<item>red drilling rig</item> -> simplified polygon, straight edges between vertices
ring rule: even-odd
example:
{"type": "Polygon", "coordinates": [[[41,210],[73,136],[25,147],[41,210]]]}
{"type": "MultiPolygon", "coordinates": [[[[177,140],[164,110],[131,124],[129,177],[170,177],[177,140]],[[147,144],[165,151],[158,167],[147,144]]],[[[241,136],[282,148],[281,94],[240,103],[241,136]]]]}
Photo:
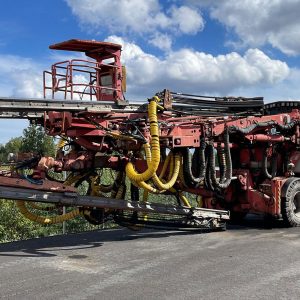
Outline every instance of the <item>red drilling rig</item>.
{"type": "Polygon", "coordinates": [[[53,64],[50,71],[44,71],[44,99],[20,99],[0,98],[0,118],[24,118],[44,127],[47,134],[61,137],[56,157],[44,157],[35,154],[26,159],[20,155],[9,163],[9,169],[2,170],[0,176],[0,197],[17,201],[17,205],[22,213],[31,220],[46,224],[57,223],[82,214],[91,224],[99,224],[111,219],[122,225],[137,228],[144,226],[161,226],[185,228],[223,229],[230,216],[234,219],[240,219],[249,213],[258,213],[276,219],[282,219],[287,226],[300,226],[300,220],[300,167],[299,160],[300,116],[297,101],[286,101],[264,104],[263,98],[225,97],[208,97],[177,93],[165,90],[150,98],[146,104],[125,101],[126,81],[126,69],[120,64],[121,45],[96,41],[70,40],[50,46],[50,49],[84,52],[88,59],[74,59],[53,64]],[[67,205],[69,212],[48,217],[37,214],[39,210],[57,208],[67,205]],[[114,178],[109,184],[103,182],[103,170],[111,172],[114,178]],[[88,187],[85,195],[78,194],[78,186],[86,181],[88,187]],[[68,174],[64,180],[56,180],[52,172],[68,174]],[[125,200],[126,188],[130,193],[129,199],[125,200]],[[51,203],[49,208],[38,202],[51,203]],[[173,204],[167,199],[174,199],[173,204]]]}

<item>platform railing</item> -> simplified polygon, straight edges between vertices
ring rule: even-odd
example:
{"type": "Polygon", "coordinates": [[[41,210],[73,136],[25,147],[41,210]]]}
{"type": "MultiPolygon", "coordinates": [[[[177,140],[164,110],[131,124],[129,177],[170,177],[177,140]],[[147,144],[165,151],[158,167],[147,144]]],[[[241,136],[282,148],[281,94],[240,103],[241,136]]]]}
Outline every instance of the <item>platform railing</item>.
{"type": "Polygon", "coordinates": [[[51,96],[53,100],[57,94],[64,95],[60,98],[74,100],[99,100],[110,101],[114,100],[114,95],[119,91],[116,87],[114,75],[116,72],[117,66],[110,64],[99,64],[98,62],[81,59],[75,59],[71,60],[68,60],[56,63],[52,65],[51,71],[44,71],[43,76],[44,98],[47,98],[48,91],[51,91],[51,96]],[[107,82],[101,82],[106,79],[107,82]]]}

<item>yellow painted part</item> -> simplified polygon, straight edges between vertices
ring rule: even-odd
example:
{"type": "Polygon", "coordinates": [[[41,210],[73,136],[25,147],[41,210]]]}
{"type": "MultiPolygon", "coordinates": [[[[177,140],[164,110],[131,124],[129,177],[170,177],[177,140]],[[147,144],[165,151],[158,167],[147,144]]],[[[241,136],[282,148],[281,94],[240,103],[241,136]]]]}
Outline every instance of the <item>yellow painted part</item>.
{"type": "Polygon", "coordinates": [[[97,180],[99,176],[90,176],[89,179],[90,179],[91,189],[91,195],[94,196],[102,196],[102,193],[100,192],[110,192],[112,188],[112,185],[103,187],[106,189],[102,189],[102,186],[96,184],[96,180],[97,180]]]}
{"type": "Polygon", "coordinates": [[[72,219],[81,214],[80,213],[80,212],[78,208],[77,208],[66,214],[52,217],[48,217],[40,216],[29,211],[27,207],[26,206],[26,201],[23,201],[19,200],[15,202],[20,212],[28,219],[35,222],[46,225],[47,224],[54,224],[61,223],[68,220],[72,219]]]}

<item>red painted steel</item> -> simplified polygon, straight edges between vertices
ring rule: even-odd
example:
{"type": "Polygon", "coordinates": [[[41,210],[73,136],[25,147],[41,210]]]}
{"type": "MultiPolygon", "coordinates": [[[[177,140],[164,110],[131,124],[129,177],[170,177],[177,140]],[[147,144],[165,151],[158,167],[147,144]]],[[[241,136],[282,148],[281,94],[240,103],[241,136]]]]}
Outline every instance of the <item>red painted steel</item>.
{"type": "MultiPolygon", "coordinates": [[[[211,190],[204,184],[194,187],[184,185],[182,181],[175,184],[175,189],[201,195],[203,204],[205,208],[227,209],[233,212],[244,213],[252,212],[267,214],[278,217],[281,213],[281,190],[284,182],[296,172],[300,175],[300,155],[298,150],[300,135],[300,113],[297,108],[287,113],[279,113],[274,115],[244,116],[237,115],[212,117],[188,115],[172,110],[172,100],[169,95],[164,111],[158,111],[159,135],[161,150],[181,151],[185,148],[195,149],[199,148],[202,140],[214,147],[214,152],[218,146],[225,148],[225,132],[231,129],[229,146],[232,160],[232,180],[229,186],[222,190],[211,190]],[[286,128],[292,121],[296,121],[293,133],[286,128]],[[276,174],[268,174],[275,166],[273,161],[276,157],[276,174]]],[[[43,125],[48,135],[55,136],[60,135],[72,142],[72,151],[66,154],[61,153],[55,158],[42,158],[35,171],[44,172],[52,168],[57,171],[83,171],[93,167],[98,168],[108,167],[115,170],[124,170],[127,162],[134,160],[138,171],[146,170],[147,163],[138,155],[138,151],[146,141],[150,140],[150,129],[146,110],[140,109],[139,111],[116,113],[109,111],[83,111],[79,113],[50,111],[45,113],[43,118],[35,121],[43,125]],[[119,135],[126,138],[120,139],[112,138],[119,135]]],[[[71,40],[50,46],[51,49],[83,52],[93,60],[77,59],[60,62],[52,65],[51,72],[44,71],[44,96],[50,89],[52,98],[62,92],[64,99],[77,97],[97,101],[110,101],[115,104],[124,104],[125,100],[122,89],[122,80],[124,80],[120,58],[121,46],[116,44],[92,41],[71,40]],[[82,78],[79,83],[75,79],[82,78]]],[[[0,185],[7,185],[7,179],[0,178],[0,185]]],[[[221,171],[217,171],[215,176],[220,176],[221,171]]]]}

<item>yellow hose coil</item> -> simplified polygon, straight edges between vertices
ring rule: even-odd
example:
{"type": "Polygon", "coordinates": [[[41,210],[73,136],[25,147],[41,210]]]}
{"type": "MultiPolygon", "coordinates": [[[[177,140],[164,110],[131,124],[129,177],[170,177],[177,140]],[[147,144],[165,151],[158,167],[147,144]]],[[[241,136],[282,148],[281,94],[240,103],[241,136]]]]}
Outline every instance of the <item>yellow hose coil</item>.
{"type": "Polygon", "coordinates": [[[37,215],[29,211],[27,207],[26,206],[26,201],[19,200],[15,202],[20,212],[28,219],[35,222],[46,225],[47,224],[54,224],[61,223],[68,220],[72,219],[81,214],[78,208],[73,210],[70,212],[66,214],[52,217],[45,217],[37,215]]]}
{"type": "MultiPolygon", "coordinates": [[[[18,200],[16,204],[20,212],[28,219],[35,222],[42,224],[54,224],[61,223],[68,220],[72,219],[80,215],[80,211],[79,208],[76,208],[66,214],[49,217],[40,216],[28,210],[26,206],[26,201],[18,200]]],[[[71,185],[75,183],[80,179],[84,177],[86,175],[78,175],[74,176],[72,173],[66,180],[63,185],[71,185]]],[[[30,203],[31,208],[42,210],[40,206],[34,203],[30,203]]]]}
{"type": "Polygon", "coordinates": [[[147,170],[140,174],[136,172],[132,163],[131,162],[127,163],[126,168],[126,173],[130,180],[136,182],[146,181],[150,179],[154,175],[158,168],[160,161],[160,153],[159,134],[157,114],[157,103],[159,102],[159,98],[156,96],[153,97],[148,106],[148,116],[150,124],[151,146],[151,163],[147,170]]]}

